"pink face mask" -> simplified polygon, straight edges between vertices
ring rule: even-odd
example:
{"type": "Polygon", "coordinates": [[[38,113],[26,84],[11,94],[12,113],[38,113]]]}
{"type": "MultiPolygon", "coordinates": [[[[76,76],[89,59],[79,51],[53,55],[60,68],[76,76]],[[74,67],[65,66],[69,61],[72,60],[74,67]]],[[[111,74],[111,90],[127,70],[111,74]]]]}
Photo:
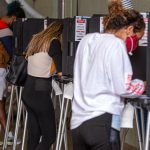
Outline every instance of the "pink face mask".
{"type": "Polygon", "coordinates": [[[126,47],[129,54],[132,55],[132,52],[137,48],[138,44],[138,39],[137,35],[132,35],[134,36],[127,37],[125,43],[126,41],[126,47]]]}

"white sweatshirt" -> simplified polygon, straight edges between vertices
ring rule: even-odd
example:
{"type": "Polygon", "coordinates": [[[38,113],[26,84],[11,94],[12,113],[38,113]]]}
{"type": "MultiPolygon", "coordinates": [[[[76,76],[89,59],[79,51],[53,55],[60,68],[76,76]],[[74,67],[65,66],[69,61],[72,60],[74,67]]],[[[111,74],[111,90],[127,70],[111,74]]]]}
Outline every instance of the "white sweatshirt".
{"type": "Polygon", "coordinates": [[[142,93],[144,89],[144,85],[142,81],[138,80],[134,80],[132,85],[132,69],[125,45],[123,41],[112,34],[107,34],[93,33],[85,36],[81,41],[78,46],[74,66],[74,96],[72,105],[72,109],[71,130],[77,127],[85,121],[98,116],[106,112],[113,114],[120,115],[124,106],[120,96],[125,96],[138,95],[142,93]]]}

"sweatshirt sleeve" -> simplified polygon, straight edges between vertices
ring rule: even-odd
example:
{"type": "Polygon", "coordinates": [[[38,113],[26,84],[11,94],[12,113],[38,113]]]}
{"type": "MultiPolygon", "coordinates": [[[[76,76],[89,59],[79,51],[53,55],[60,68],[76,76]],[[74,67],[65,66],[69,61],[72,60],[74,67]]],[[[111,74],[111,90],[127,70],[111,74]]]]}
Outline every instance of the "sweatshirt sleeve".
{"type": "Polygon", "coordinates": [[[139,96],[140,95],[144,92],[144,85],[143,81],[142,81],[138,79],[132,80],[132,69],[130,61],[126,51],[125,45],[121,42],[117,44],[114,44],[113,53],[111,53],[111,55],[110,60],[108,64],[108,73],[110,80],[113,83],[111,84],[114,92],[114,94],[124,97],[134,98],[139,96]]]}

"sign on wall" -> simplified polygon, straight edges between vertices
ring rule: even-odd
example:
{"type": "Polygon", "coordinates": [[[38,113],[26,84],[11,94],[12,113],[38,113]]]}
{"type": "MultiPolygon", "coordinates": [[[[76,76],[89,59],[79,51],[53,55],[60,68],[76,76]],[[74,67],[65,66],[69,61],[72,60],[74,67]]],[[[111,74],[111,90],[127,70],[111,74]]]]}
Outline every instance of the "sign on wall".
{"type": "Polygon", "coordinates": [[[143,16],[145,24],[145,30],[144,35],[139,41],[139,46],[147,46],[148,44],[148,13],[141,13],[143,16]]]}
{"type": "Polygon", "coordinates": [[[87,31],[87,18],[91,18],[90,17],[82,16],[76,16],[75,23],[75,41],[79,41],[86,35],[87,31]]]}

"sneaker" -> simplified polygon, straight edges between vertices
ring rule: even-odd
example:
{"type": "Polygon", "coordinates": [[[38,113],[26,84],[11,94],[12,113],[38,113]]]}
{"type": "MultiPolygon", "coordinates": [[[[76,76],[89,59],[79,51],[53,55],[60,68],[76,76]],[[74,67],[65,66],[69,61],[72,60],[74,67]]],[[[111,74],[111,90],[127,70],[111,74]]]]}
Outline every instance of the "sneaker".
{"type": "Polygon", "coordinates": [[[0,146],[3,146],[3,141],[0,141],[0,146]]]}
{"type": "MultiPolygon", "coordinates": [[[[7,144],[8,146],[12,146],[14,141],[15,140],[7,140],[7,144]]],[[[16,143],[17,145],[21,144],[21,140],[19,139],[18,138],[16,143]]]]}
{"type": "MultiPolygon", "coordinates": [[[[14,141],[14,137],[12,132],[10,131],[8,134],[7,144],[8,146],[12,146],[14,141]]],[[[21,144],[21,140],[19,139],[18,138],[16,143],[17,145],[21,144]]]]}

